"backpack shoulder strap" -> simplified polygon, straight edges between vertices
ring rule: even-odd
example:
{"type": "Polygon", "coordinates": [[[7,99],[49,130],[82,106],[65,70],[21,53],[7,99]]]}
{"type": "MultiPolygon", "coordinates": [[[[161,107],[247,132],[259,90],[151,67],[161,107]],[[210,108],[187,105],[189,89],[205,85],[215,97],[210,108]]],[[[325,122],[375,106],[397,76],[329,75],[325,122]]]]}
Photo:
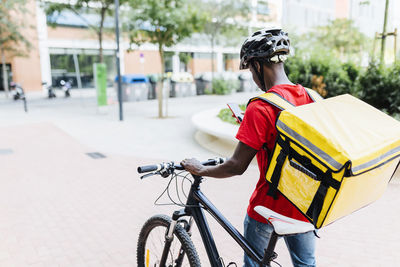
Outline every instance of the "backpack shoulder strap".
{"type": "Polygon", "coordinates": [[[316,91],[312,89],[304,87],[307,93],[311,99],[315,102],[322,100],[323,100],[323,97],[316,91]]]}
{"type": "MultiPolygon", "coordinates": [[[[284,110],[291,107],[296,106],[278,94],[273,92],[268,92],[260,95],[256,97],[250,99],[247,105],[249,105],[251,102],[259,99],[264,101],[276,107],[281,110],[284,110]]],[[[315,102],[322,100],[323,100],[322,96],[319,93],[312,89],[304,87],[307,93],[311,99],[315,102]]]]}
{"type": "Polygon", "coordinates": [[[278,94],[273,92],[268,92],[255,97],[250,99],[247,105],[249,105],[251,102],[259,99],[264,101],[272,105],[281,110],[284,110],[291,107],[292,107],[296,106],[294,105],[284,98],[278,94]]]}

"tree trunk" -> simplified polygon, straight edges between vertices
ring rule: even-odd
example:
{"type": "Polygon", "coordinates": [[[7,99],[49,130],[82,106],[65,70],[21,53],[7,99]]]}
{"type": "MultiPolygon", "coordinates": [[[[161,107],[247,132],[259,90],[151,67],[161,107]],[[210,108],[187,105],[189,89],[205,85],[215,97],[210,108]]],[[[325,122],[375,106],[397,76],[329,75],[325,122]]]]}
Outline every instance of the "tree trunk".
{"type": "Polygon", "coordinates": [[[101,12],[101,17],[98,34],[99,44],[99,62],[102,63],[103,63],[104,59],[103,58],[103,46],[102,42],[103,38],[103,30],[105,17],[106,9],[105,7],[102,7],[101,12]]]}
{"type": "Polygon", "coordinates": [[[386,32],[387,20],[388,12],[389,0],[386,0],[385,7],[384,21],[383,28],[382,36],[381,47],[380,62],[380,66],[382,67],[384,66],[384,62],[385,46],[386,36],[387,38],[386,32]]]}
{"type": "Polygon", "coordinates": [[[164,53],[162,44],[159,44],[159,53],[161,61],[161,78],[159,82],[160,83],[158,87],[158,100],[159,110],[158,114],[159,118],[163,118],[163,92],[164,78],[165,66],[164,53]]]}
{"type": "Polygon", "coordinates": [[[8,99],[9,96],[9,88],[8,75],[7,68],[5,60],[5,54],[4,49],[1,49],[1,57],[2,63],[3,81],[3,87],[5,91],[5,94],[8,99]]]}
{"type": "Polygon", "coordinates": [[[98,33],[99,47],[99,63],[103,63],[103,54],[102,39],[102,33],[100,29],[98,33]]]}

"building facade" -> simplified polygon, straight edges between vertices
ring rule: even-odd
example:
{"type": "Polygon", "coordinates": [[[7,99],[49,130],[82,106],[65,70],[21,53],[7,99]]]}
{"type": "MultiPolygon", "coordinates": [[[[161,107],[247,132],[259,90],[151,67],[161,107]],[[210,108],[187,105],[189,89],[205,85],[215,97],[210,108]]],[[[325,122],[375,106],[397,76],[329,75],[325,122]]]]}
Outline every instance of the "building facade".
{"type": "Polygon", "coordinates": [[[282,13],[282,23],[284,26],[296,31],[297,34],[302,34],[310,30],[315,26],[326,25],[330,20],[334,20],[336,15],[335,5],[337,0],[317,0],[319,1],[311,0],[283,0],[282,13]]]}
{"type": "MultiPolygon", "coordinates": [[[[98,61],[99,44],[97,35],[87,25],[87,21],[96,22],[97,18],[95,14],[89,10],[83,19],[71,12],[65,12],[55,18],[46,16],[39,2],[34,0],[28,0],[28,7],[33,27],[25,29],[23,34],[32,42],[32,48],[27,57],[14,57],[6,55],[7,66],[10,70],[10,79],[20,84],[28,91],[38,91],[43,90],[43,81],[48,85],[59,86],[61,80],[71,80],[74,87],[83,88],[90,88],[94,86],[93,77],[93,64],[98,61]],[[50,22],[57,26],[50,26],[50,22]]],[[[369,36],[374,36],[375,32],[382,32],[382,27],[385,1],[381,0],[278,0],[251,0],[251,12],[249,21],[245,21],[250,33],[256,29],[273,26],[282,26],[291,31],[295,30],[299,35],[319,25],[324,25],[336,18],[346,18],[353,19],[362,32],[369,36]]],[[[212,54],[210,41],[203,34],[195,34],[172,48],[166,48],[165,70],[169,72],[187,71],[195,75],[213,70],[212,63],[214,61],[214,70],[218,72],[227,71],[238,71],[240,45],[227,46],[217,44],[214,48],[214,60],[212,54]]],[[[145,44],[139,47],[131,47],[127,41],[121,38],[120,54],[121,74],[156,74],[161,72],[161,62],[157,47],[151,44],[145,44]]],[[[107,18],[104,25],[110,33],[106,33],[102,42],[104,58],[108,71],[108,79],[111,85],[116,73],[115,54],[116,46],[115,37],[112,31],[114,24],[113,18],[107,18]]],[[[400,11],[399,0],[391,0],[389,10],[388,31],[392,31],[400,25],[400,17],[396,16],[400,11]]],[[[0,82],[0,91],[3,83],[0,82]]]]}
{"type": "MultiPolygon", "coordinates": [[[[87,21],[94,22],[98,19],[90,10],[81,17],[71,12],[66,11],[56,16],[46,16],[39,2],[34,0],[28,0],[29,10],[31,10],[32,26],[26,34],[33,45],[28,57],[17,57],[7,56],[6,61],[10,71],[10,80],[21,84],[26,91],[36,91],[45,90],[43,84],[60,86],[60,80],[70,80],[75,88],[90,88],[94,86],[93,75],[93,64],[98,61],[99,44],[97,35],[87,25],[87,21]]],[[[169,72],[187,71],[195,75],[212,70],[212,56],[210,42],[203,36],[198,34],[172,48],[166,48],[165,70],[169,72]],[[190,57],[189,61],[182,60],[183,56],[190,57]]],[[[121,70],[122,74],[156,74],[161,72],[161,62],[157,47],[151,44],[145,44],[139,47],[132,47],[122,37],[120,47],[121,70]]],[[[251,26],[255,28],[267,25],[280,25],[281,0],[253,0],[251,26]]],[[[214,70],[218,72],[227,71],[238,71],[239,60],[238,55],[240,47],[236,46],[215,45],[214,50],[214,70]]],[[[107,66],[108,80],[111,85],[116,74],[115,54],[116,46],[114,33],[106,34],[102,42],[104,59],[107,66]]],[[[112,30],[114,26],[114,18],[107,18],[104,27],[112,30]]]]}
{"type": "MultiPolygon", "coordinates": [[[[29,52],[28,51],[24,57],[18,57],[6,52],[5,57],[6,66],[8,73],[8,81],[15,81],[22,85],[25,88],[30,88],[27,90],[41,90],[42,87],[41,82],[42,73],[40,67],[40,59],[37,24],[36,19],[36,5],[35,1],[29,1],[26,8],[29,10],[29,14],[15,14],[16,19],[24,20],[28,16],[35,19],[29,20],[28,25],[31,27],[27,27],[21,30],[21,34],[28,40],[30,41],[32,47],[29,52]]],[[[2,67],[0,64],[0,90],[4,90],[3,85],[3,74],[2,67]]],[[[18,50],[25,50],[23,46],[15,48],[18,50]]]]}
{"type": "MultiPolygon", "coordinates": [[[[376,32],[382,32],[384,18],[385,0],[321,0],[317,1],[313,0],[283,0],[282,19],[282,24],[286,27],[296,30],[300,33],[306,32],[317,26],[325,25],[330,21],[339,18],[345,18],[353,20],[355,25],[361,32],[370,37],[374,37],[376,32]]],[[[400,24],[400,0],[389,0],[387,31],[392,32],[395,28],[399,28],[400,24]]]]}

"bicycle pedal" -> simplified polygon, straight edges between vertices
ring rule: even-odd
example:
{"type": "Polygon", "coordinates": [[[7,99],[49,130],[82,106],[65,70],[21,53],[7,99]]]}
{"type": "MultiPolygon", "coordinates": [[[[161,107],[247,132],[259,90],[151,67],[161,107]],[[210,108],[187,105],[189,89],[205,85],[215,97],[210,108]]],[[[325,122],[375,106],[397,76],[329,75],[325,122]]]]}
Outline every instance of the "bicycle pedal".
{"type": "Polygon", "coordinates": [[[233,266],[237,267],[237,264],[235,262],[231,262],[225,267],[231,267],[229,266],[233,267],[233,266]]]}

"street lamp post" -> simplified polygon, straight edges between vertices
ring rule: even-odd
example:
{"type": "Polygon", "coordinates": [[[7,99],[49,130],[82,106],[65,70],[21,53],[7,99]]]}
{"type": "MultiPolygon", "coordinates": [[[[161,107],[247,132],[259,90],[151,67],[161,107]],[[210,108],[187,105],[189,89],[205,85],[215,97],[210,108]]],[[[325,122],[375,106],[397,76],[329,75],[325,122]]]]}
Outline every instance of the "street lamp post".
{"type": "Polygon", "coordinates": [[[119,0],[114,0],[115,6],[115,19],[116,39],[117,47],[116,54],[117,80],[118,92],[119,112],[119,120],[123,122],[123,115],[122,94],[121,76],[120,71],[120,53],[119,32],[119,0]]]}

